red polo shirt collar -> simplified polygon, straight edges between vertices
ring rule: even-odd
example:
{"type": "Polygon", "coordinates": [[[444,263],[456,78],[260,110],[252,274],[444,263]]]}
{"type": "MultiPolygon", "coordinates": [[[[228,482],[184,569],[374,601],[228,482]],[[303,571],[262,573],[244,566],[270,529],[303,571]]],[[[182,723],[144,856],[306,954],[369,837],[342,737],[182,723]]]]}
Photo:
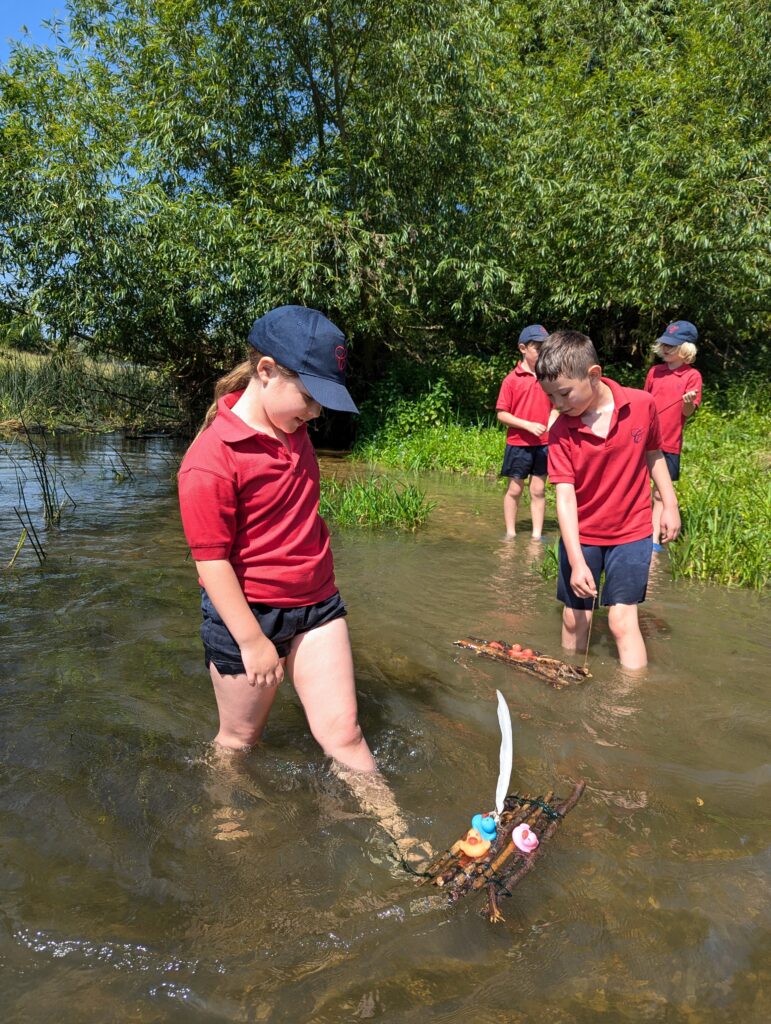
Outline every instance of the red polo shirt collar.
{"type": "MultiPolygon", "coordinates": [[[[630,406],[627,390],[612,379],[601,377],[601,381],[608,386],[611,391],[614,405],[607,437],[611,436],[619,420],[622,410],[630,406]]],[[[580,433],[585,433],[595,438],[598,436],[584,423],[580,416],[565,416],[565,423],[567,427],[580,433]]]]}
{"type": "MultiPolygon", "coordinates": [[[[264,440],[270,444],[281,446],[282,442],[263,431],[253,428],[231,410],[243,394],[244,390],[236,392],[229,393],[218,400],[217,415],[211,425],[215,433],[226,443],[231,444],[250,439],[264,440]]],[[[289,443],[293,451],[295,446],[292,440],[292,435],[287,435],[289,443]]]]}

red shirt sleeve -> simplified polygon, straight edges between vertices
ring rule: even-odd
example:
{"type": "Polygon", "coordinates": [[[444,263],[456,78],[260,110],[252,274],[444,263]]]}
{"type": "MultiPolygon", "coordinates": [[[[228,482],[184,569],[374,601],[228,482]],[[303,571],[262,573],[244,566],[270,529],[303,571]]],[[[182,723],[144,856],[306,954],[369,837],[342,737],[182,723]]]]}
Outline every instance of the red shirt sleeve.
{"type": "Polygon", "coordinates": [[[645,450],[647,452],[661,449],[662,444],[659,420],[655,404],[652,398],[649,401],[649,424],[645,450]]]}
{"type": "Polygon", "coordinates": [[[512,388],[509,374],[502,382],[498,397],[496,404],[496,410],[499,411],[511,412],[512,398],[512,388]]]}
{"type": "Polygon", "coordinates": [[[203,561],[229,558],[236,531],[236,519],[237,499],[234,480],[194,466],[179,473],[178,483],[181,517],[186,538],[194,559],[203,561]]]}
{"type": "Polygon", "coordinates": [[[696,390],[697,394],[694,400],[694,405],[698,407],[701,403],[703,386],[702,376],[698,370],[692,368],[686,379],[686,384],[685,391],[696,390]]]}
{"type": "Polygon", "coordinates": [[[653,376],[654,372],[654,367],[651,367],[648,372],[643,389],[645,392],[652,393],[653,376]]]}
{"type": "Polygon", "coordinates": [[[550,431],[548,451],[548,477],[551,484],[564,483],[575,484],[575,473],[570,448],[570,441],[568,431],[557,430],[558,419],[550,431]]]}

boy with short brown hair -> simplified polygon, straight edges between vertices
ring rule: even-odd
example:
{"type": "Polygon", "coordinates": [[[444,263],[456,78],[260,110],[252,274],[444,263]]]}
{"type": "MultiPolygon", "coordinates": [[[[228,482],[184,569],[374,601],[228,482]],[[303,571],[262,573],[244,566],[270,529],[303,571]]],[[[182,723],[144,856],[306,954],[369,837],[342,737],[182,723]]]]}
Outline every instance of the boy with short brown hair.
{"type": "Polygon", "coordinates": [[[562,641],[567,649],[584,650],[603,569],[606,574],[600,602],[609,607],[609,624],[617,644],[621,665],[632,670],[647,665],[647,655],[638,620],[637,605],[645,599],[652,550],[649,476],[662,496],[661,538],[665,543],[676,539],[680,529],[678,504],[661,449],[659,425],[652,397],[604,377],[591,339],[578,331],[559,331],[549,336],[542,348],[534,371],[544,391],[561,414],[550,431],[548,473],[556,487],[557,511],[561,534],[558,599],[564,602],[562,641]]]}

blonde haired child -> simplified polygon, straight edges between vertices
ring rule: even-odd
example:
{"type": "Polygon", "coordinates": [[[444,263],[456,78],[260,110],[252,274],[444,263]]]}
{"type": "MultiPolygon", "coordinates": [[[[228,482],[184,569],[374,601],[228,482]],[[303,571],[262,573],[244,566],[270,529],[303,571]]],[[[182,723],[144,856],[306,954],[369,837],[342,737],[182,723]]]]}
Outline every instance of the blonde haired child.
{"type": "MultiPolygon", "coordinates": [[[[652,367],[647,375],[644,388],[654,398],[661,428],[662,449],[672,481],[679,479],[683,432],[684,425],[702,401],[702,376],[692,365],[696,358],[698,334],[696,327],[688,321],[674,321],[668,325],[663,335],[655,341],[653,351],[663,362],[652,367]]],[[[662,501],[658,489],[654,487],[652,516],[653,532],[653,551],[660,551],[662,501]]]]}
{"type": "Polygon", "coordinates": [[[367,810],[376,814],[403,854],[415,844],[376,765],[358,721],[354,671],[344,605],[336,586],[328,528],[319,514],[320,471],[306,427],[325,407],[346,412],[358,412],[344,384],[348,350],[342,332],[320,312],[302,306],[281,306],[258,318],[249,333],[250,357],[219,382],[203,427],[183,458],[178,480],[182,522],[202,587],[202,641],[219,711],[218,747],[232,751],[245,750],[260,741],[279,686],[287,670],[304,709],[312,734],[367,810]]]}

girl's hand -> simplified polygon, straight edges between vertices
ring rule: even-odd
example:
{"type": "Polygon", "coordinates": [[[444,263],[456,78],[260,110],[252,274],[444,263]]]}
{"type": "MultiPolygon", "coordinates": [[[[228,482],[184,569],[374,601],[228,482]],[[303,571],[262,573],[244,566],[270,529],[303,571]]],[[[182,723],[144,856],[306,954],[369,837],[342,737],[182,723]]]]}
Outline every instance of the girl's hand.
{"type": "Polygon", "coordinates": [[[281,683],[284,675],[283,667],[275,646],[265,635],[247,642],[240,647],[241,655],[245,667],[248,683],[253,686],[269,688],[276,687],[281,683]]]}
{"type": "Polygon", "coordinates": [[[570,582],[571,588],[578,597],[596,597],[597,593],[597,588],[592,573],[585,561],[572,568],[570,582]]]}
{"type": "Polygon", "coordinates": [[[698,394],[698,390],[693,390],[686,392],[683,396],[683,402],[686,407],[692,407],[695,399],[698,394]]]}

